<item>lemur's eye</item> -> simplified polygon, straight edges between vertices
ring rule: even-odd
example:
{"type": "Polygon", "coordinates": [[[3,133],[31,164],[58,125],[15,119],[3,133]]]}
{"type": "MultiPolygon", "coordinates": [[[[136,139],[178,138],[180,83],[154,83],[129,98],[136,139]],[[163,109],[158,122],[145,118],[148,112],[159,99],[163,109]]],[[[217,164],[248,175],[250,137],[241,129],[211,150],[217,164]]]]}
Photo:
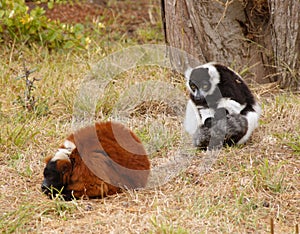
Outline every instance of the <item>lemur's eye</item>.
{"type": "Polygon", "coordinates": [[[192,83],[191,85],[190,83],[190,87],[192,91],[194,91],[198,88],[197,87],[196,85],[192,83]]]}
{"type": "Polygon", "coordinates": [[[209,84],[206,83],[202,85],[202,89],[205,91],[208,91],[209,87],[210,89],[209,84]]]}
{"type": "Polygon", "coordinates": [[[201,89],[205,92],[207,92],[210,88],[210,83],[207,81],[203,81],[201,85],[201,89]]]}

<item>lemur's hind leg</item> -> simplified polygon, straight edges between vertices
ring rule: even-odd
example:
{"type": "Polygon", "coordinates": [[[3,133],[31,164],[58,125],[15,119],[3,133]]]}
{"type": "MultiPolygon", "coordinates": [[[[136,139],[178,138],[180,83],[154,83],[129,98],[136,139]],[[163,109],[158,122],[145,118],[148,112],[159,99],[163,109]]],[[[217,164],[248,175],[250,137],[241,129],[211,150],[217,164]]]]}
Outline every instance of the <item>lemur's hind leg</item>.
{"type": "Polygon", "coordinates": [[[226,134],[226,135],[224,143],[230,146],[231,145],[236,144],[240,141],[239,140],[243,138],[247,132],[248,128],[248,122],[245,116],[240,114],[229,114],[231,115],[227,115],[226,134]]]}
{"type": "Polygon", "coordinates": [[[244,116],[240,114],[228,114],[226,117],[219,120],[214,121],[214,122],[211,129],[211,138],[209,146],[209,149],[218,149],[224,145],[232,146],[233,145],[238,143],[240,139],[244,137],[247,132],[248,128],[248,122],[245,116],[244,116]]]}
{"type": "Polygon", "coordinates": [[[227,118],[222,118],[218,120],[214,119],[209,119],[203,126],[199,127],[193,136],[193,142],[195,146],[201,149],[205,149],[208,147],[209,150],[221,148],[223,145],[232,145],[237,143],[246,133],[248,129],[248,124],[247,120],[244,115],[238,114],[230,114],[225,117],[227,118]]]}
{"type": "Polygon", "coordinates": [[[198,127],[196,131],[193,135],[193,142],[194,146],[200,149],[202,149],[206,150],[207,146],[209,145],[209,143],[211,136],[210,132],[210,128],[205,125],[198,127]]]}

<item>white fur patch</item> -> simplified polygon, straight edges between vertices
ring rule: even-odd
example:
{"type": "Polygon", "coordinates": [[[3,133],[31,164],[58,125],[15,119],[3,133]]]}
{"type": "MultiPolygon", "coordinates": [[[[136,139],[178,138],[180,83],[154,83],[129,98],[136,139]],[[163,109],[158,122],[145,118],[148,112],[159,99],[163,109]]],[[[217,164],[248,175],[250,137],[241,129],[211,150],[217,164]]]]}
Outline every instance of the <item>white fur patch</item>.
{"type": "Polygon", "coordinates": [[[67,149],[65,149],[59,148],[55,155],[54,156],[54,157],[50,160],[54,162],[58,160],[69,160],[70,162],[69,156],[71,153],[71,151],[67,149]]]}
{"type": "Polygon", "coordinates": [[[65,148],[70,150],[71,151],[75,149],[76,147],[76,145],[72,142],[68,140],[66,140],[63,145],[65,146],[65,148]]]}
{"type": "Polygon", "coordinates": [[[248,112],[245,116],[248,122],[248,129],[246,133],[237,143],[238,144],[242,144],[246,142],[250,137],[255,128],[259,127],[258,126],[258,122],[260,114],[261,113],[253,112],[248,112]]]}
{"type": "Polygon", "coordinates": [[[230,114],[240,114],[240,113],[246,106],[246,104],[242,105],[239,103],[229,98],[221,98],[221,99],[218,104],[218,108],[225,108],[229,113],[230,114]]]}
{"type": "Polygon", "coordinates": [[[193,94],[195,97],[195,93],[194,92],[190,87],[189,83],[191,74],[193,70],[193,68],[189,67],[188,67],[184,74],[186,81],[186,87],[188,88],[189,92],[193,94]]]}
{"type": "Polygon", "coordinates": [[[184,122],[184,127],[187,132],[191,135],[193,135],[196,131],[199,125],[200,126],[202,122],[202,121],[197,108],[195,104],[194,104],[192,100],[190,100],[187,102],[186,111],[184,122]]]}
{"type": "Polygon", "coordinates": [[[188,82],[189,81],[191,73],[192,73],[193,69],[194,68],[188,67],[184,73],[185,78],[188,82]]]}
{"type": "Polygon", "coordinates": [[[201,108],[200,110],[199,108],[199,112],[202,120],[202,125],[204,125],[206,119],[211,118],[213,118],[215,113],[215,111],[213,109],[209,108],[201,108]]]}
{"type": "Polygon", "coordinates": [[[260,117],[262,111],[261,106],[257,103],[255,103],[255,106],[254,104],[253,108],[255,111],[259,116],[260,117]]]}

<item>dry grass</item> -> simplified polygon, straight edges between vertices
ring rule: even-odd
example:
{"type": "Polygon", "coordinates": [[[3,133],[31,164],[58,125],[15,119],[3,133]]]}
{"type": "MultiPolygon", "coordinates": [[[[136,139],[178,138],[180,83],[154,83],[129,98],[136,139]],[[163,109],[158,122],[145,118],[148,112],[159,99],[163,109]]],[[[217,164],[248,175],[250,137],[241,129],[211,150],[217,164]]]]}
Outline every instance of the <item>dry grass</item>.
{"type": "MultiPolygon", "coordinates": [[[[11,49],[3,48],[1,52],[0,71],[0,174],[0,229],[2,233],[271,233],[270,219],[273,219],[275,233],[295,233],[300,220],[299,216],[300,212],[300,96],[282,92],[277,89],[264,86],[252,87],[263,106],[263,113],[260,126],[255,132],[250,142],[243,146],[223,149],[217,161],[209,173],[200,175],[198,171],[203,154],[198,152],[191,165],[184,171],[164,185],[141,191],[129,191],[100,200],[80,200],[69,202],[58,200],[50,200],[40,192],[40,185],[43,177],[44,157],[55,152],[58,146],[70,131],[74,100],[78,87],[93,63],[104,57],[91,48],[88,54],[69,53],[63,54],[55,53],[49,54],[42,49],[36,48],[29,49],[21,48],[27,63],[31,68],[36,66],[39,70],[32,75],[43,79],[36,83],[34,94],[38,99],[36,112],[28,112],[15,102],[24,91],[24,82],[15,80],[22,72],[22,62],[19,58],[19,53],[11,49]]],[[[172,154],[180,142],[181,116],[176,115],[173,108],[164,102],[151,101],[138,104],[128,118],[128,124],[141,138],[153,153],[150,157],[154,165],[157,159],[172,154]],[[167,131],[156,133],[153,123],[162,122],[167,131]]],[[[101,120],[109,117],[122,92],[137,83],[150,80],[163,81],[178,89],[187,100],[183,79],[169,70],[157,67],[141,67],[122,73],[108,86],[97,106],[96,118],[101,120]]]]}
{"type": "MultiPolygon", "coordinates": [[[[204,175],[198,174],[197,169],[201,161],[201,151],[188,169],[163,186],[142,191],[128,192],[100,200],[81,200],[70,202],[55,200],[50,202],[40,191],[44,156],[53,153],[70,130],[73,100],[76,93],[76,87],[89,68],[83,61],[83,57],[68,55],[53,55],[40,60],[38,75],[44,79],[37,84],[35,95],[40,98],[40,102],[47,106],[48,111],[41,113],[28,113],[12,101],[21,93],[24,87],[23,83],[14,79],[21,70],[21,61],[15,61],[7,65],[3,61],[1,68],[1,137],[0,169],[1,173],[0,188],[1,232],[74,233],[90,232],[117,233],[195,233],[270,232],[270,218],[274,219],[276,233],[295,233],[295,225],[299,223],[300,165],[300,137],[299,132],[300,104],[299,97],[291,94],[281,93],[275,89],[266,94],[264,86],[255,89],[264,109],[260,127],[253,135],[251,142],[244,146],[224,149],[210,172],[204,175]]],[[[165,156],[176,147],[176,135],[179,131],[179,119],[165,103],[149,102],[137,106],[130,118],[132,126],[146,143],[158,141],[156,156],[165,156]],[[163,120],[173,131],[158,140],[153,140],[149,134],[152,121],[163,120]],[[144,131],[139,129],[141,123],[149,122],[148,128],[144,131]]],[[[108,88],[115,92],[107,93],[98,108],[99,118],[106,118],[115,102],[121,89],[125,89],[133,83],[159,79],[178,87],[186,98],[183,79],[165,69],[154,67],[148,67],[129,71],[116,78],[116,84],[108,88]]],[[[29,59],[36,60],[28,53],[29,59]]]]}

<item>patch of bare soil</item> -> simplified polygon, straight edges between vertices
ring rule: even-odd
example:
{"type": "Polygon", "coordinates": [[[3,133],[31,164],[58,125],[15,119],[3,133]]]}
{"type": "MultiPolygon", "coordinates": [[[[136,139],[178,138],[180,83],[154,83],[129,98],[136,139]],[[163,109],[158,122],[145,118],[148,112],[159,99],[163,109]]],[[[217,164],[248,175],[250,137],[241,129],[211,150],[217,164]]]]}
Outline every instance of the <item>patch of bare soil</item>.
{"type": "MultiPolygon", "coordinates": [[[[144,0],[140,1],[128,0],[118,1],[96,0],[98,1],[86,2],[84,1],[76,3],[56,4],[53,9],[49,9],[46,4],[38,4],[46,10],[46,15],[49,19],[58,20],[63,23],[73,24],[78,23],[87,24],[93,21],[98,20],[106,26],[110,26],[111,30],[116,30],[126,32],[131,34],[144,24],[149,23],[149,22],[154,25],[158,21],[160,21],[160,12],[153,9],[159,5],[159,0],[149,1],[144,0]]],[[[34,8],[37,4],[34,2],[26,2],[30,9],[34,8]]]]}

